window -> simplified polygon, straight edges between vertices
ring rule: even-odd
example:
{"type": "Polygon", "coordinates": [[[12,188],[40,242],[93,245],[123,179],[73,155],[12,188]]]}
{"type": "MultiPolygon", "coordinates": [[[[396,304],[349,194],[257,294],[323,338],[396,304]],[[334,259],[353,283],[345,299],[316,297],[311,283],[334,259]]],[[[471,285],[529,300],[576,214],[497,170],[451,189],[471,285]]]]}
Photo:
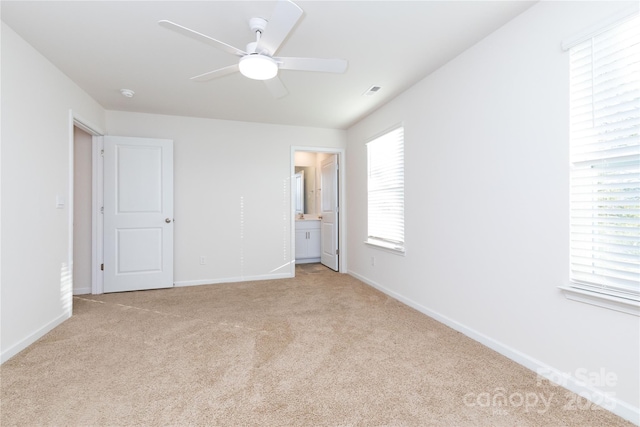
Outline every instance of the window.
{"type": "Polygon", "coordinates": [[[404,130],[401,126],[389,131],[367,143],[368,163],[368,236],[366,243],[404,253],[404,130]]]}
{"type": "Polygon", "coordinates": [[[633,312],[637,314],[637,303],[640,299],[640,31],[640,19],[636,17],[576,43],[570,49],[570,114],[571,208],[570,251],[571,287],[575,292],[599,296],[608,301],[627,302],[634,307],[633,312]]]}

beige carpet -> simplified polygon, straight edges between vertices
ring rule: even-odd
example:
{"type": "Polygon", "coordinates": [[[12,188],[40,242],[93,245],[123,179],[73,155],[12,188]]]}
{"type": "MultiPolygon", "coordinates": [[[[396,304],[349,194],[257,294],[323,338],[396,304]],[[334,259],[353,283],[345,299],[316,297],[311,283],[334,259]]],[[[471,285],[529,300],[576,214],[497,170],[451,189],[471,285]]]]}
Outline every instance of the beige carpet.
{"type": "Polygon", "coordinates": [[[130,425],[329,426],[623,426],[632,425],[604,410],[585,409],[589,402],[581,402],[582,409],[567,410],[568,391],[545,382],[538,384],[534,373],[349,276],[338,274],[318,265],[299,265],[296,279],[238,283],[74,298],[74,317],[1,366],[1,425],[111,426],[130,425]]]}

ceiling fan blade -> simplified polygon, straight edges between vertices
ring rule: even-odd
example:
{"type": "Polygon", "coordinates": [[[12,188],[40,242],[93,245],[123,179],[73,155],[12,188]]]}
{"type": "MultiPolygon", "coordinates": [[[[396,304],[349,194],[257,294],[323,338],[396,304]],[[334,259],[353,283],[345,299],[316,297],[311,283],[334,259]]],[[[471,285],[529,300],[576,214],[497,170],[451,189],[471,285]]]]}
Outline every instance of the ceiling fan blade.
{"type": "Polygon", "coordinates": [[[239,70],[238,64],[237,64],[219,69],[212,71],[196,76],[192,77],[191,80],[201,82],[207,81],[233,73],[239,70]]]}
{"type": "Polygon", "coordinates": [[[157,23],[165,28],[176,32],[220,49],[237,56],[243,56],[248,54],[242,50],[200,33],[167,20],[162,20],[157,23]]]}
{"type": "Polygon", "coordinates": [[[341,59],[304,58],[286,57],[276,58],[272,58],[277,61],[280,69],[306,71],[326,72],[333,73],[344,73],[346,70],[348,65],[348,61],[341,59]]]}
{"type": "Polygon", "coordinates": [[[275,98],[279,99],[287,95],[289,92],[277,75],[276,77],[264,81],[267,88],[275,98]]]}
{"type": "Polygon", "coordinates": [[[303,10],[294,3],[288,0],[279,0],[259,41],[257,47],[257,52],[262,52],[267,51],[268,55],[273,55],[277,50],[303,14],[303,10]]]}

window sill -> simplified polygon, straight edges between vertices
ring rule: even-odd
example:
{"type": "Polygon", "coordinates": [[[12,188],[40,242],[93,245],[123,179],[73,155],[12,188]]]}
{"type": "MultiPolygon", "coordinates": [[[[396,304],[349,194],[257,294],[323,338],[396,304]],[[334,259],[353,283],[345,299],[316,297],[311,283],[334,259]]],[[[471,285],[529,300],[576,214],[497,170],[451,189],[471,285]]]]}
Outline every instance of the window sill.
{"type": "Polygon", "coordinates": [[[399,255],[404,256],[405,254],[405,248],[391,243],[368,239],[364,243],[375,248],[380,249],[399,255]]]}
{"type": "Polygon", "coordinates": [[[561,289],[567,299],[597,306],[633,315],[640,317],[640,302],[624,298],[604,294],[593,291],[566,286],[560,286],[559,289],[561,289]]]}

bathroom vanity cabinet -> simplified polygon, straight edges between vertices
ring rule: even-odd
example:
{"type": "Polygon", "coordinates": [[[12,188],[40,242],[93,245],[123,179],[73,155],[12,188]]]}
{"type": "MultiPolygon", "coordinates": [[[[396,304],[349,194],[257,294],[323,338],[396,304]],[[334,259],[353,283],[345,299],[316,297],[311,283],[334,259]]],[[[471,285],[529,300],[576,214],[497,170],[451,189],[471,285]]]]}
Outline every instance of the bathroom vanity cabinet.
{"type": "Polygon", "coordinates": [[[320,262],[321,253],[320,220],[296,220],[295,225],[295,258],[297,264],[320,262]]]}

